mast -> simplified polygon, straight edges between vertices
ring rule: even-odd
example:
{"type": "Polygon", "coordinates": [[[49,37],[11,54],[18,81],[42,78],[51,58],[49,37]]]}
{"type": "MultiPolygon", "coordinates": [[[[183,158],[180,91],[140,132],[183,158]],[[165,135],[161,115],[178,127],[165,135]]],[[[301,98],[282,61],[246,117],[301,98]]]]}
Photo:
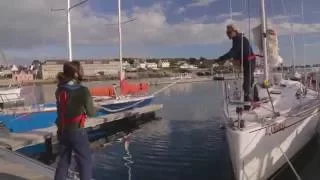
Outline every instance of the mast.
{"type": "Polygon", "coordinates": [[[294,24],[290,23],[291,27],[291,38],[292,52],[292,60],[293,72],[293,76],[295,73],[295,60],[296,56],[295,51],[295,43],[294,34],[293,25],[294,24]]]}
{"type": "Polygon", "coordinates": [[[265,4],[265,0],[261,0],[261,14],[262,30],[262,45],[263,49],[264,63],[264,80],[269,80],[268,64],[267,47],[267,42],[266,25],[266,19],[265,4]]]}
{"type": "MultiPolygon", "coordinates": [[[[302,34],[303,40],[303,53],[304,69],[304,79],[305,83],[307,82],[307,78],[306,67],[306,60],[305,45],[305,36],[306,35],[302,34]]],[[[305,26],[304,10],[304,2],[305,1],[301,0],[301,12],[303,27],[305,26]]]]}
{"type": "Polygon", "coordinates": [[[119,53],[120,69],[120,81],[122,81],[124,77],[123,76],[122,58],[122,36],[121,21],[121,0],[118,0],[118,22],[119,38],[119,53]]]}
{"type": "Polygon", "coordinates": [[[71,31],[71,20],[70,13],[71,7],[70,9],[71,3],[70,5],[70,0],[68,0],[67,18],[68,32],[68,48],[69,60],[71,63],[72,59],[72,39],[71,34],[72,36],[71,31]]]}

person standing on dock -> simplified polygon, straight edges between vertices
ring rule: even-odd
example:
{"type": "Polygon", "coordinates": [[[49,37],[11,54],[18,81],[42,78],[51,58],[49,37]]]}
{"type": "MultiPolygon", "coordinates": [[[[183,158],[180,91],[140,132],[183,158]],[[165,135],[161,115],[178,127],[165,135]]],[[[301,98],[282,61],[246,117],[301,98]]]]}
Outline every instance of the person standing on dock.
{"type": "Polygon", "coordinates": [[[221,62],[232,59],[240,61],[243,60],[242,64],[243,66],[243,82],[244,100],[245,102],[252,101],[259,101],[258,92],[256,87],[254,87],[254,90],[253,99],[250,98],[250,90],[252,87],[254,83],[254,74],[256,63],[256,56],[253,52],[252,48],[249,41],[243,34],[239,32],[235,25],[231,24],[226,26],[226,33],[228,37],[228,38],[232,40],[232,48],[225,54],[221,56],[216,61],[221,62]]]}
{"type": "Polygon", "coordinates": [[[94,116],[95,110],[90,92],[87,87],[81,85],[83,75],[83,71],[79,61],[74,61],[72,62],[66,62],[63,67],[63,73],[57,74],[58,86],[56,91],[57,111],[57,119],[56,123],[58,128],[57,134],[60,147],[59,152],[60,160],[59,160],[55,174],[55,180],[66,180],[68,175],[68,170],[71,163],[72,156],[72,152],[74,152],[80,176],[80,180],[91,180],[92,176],[92,160],[89,141],[87,133],[84,128],[84,124],[87,116],[94,116]]]}

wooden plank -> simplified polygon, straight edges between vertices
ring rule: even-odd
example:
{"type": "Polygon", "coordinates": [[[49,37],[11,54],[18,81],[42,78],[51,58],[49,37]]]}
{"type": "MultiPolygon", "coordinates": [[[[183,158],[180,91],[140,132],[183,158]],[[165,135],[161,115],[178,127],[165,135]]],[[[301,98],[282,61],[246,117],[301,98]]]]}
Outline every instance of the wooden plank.
{"type": "MultiPolygon", "coordinates": [[[[48,128],[39,129],[24,133],[10,133],[8,136],[0,137],[0,147],[9,149],[15,151],[22,148],[38,144],[44,143],[46,138],[52,136],[56,136],[57,129],[56,126],[52,126],[48,128]]],[[[119,120],[136,115],[139,115],[160,110],[163,106],[162,104],[153,104],[147,106],[117,113],[110,114],[108,115],[91,118],[88,118],[87,122],[86,123],[86,128],[93,128],[102,124],[108,123],[119,120]]]]}
{"type": "Polygon", "coordinates": [[[54,175],[54,168],[51,167],[43,164],[37,161],[33,160],[18,153],[10,151],[6,149],[0,148],[0,179],[25,180],[49,180],[53,179],[54,175]]]}

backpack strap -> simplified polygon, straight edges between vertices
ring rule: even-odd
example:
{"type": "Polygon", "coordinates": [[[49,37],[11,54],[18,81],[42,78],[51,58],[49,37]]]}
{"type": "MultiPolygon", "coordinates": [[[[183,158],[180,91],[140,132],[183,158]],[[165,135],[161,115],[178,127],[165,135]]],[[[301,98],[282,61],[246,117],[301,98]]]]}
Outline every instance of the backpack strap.
{"type": "Polygon", "coordinates": [[[61,123],[62,128],[61,126],[62,130],[63,129],[65,125],[65,117],[67,105],[68,99],[68,94],[66,90],[60,90],[62,91],[58,92],[58,97],[57,97],[59,109],[59,116],[61,123]]]}

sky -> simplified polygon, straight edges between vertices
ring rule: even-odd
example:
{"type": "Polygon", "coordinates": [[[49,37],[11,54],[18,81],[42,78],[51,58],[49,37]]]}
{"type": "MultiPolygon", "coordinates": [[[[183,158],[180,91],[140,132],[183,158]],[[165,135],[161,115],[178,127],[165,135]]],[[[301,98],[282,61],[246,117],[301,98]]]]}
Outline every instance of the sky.
{"type": "MultiPolygon", "coordinates": [[[[216,58],[228,51],[231,47],[231,41],[225,36],[225,26],[230,23],[236,24],[252,43],[256,53],[260,53],[255,47],[251,29],[260,24],[260,0],[122,0],[122,20],[123,56],[128,57],[139,57],[144,58],[153,57],[157,58],[174,57],[197,57],[216,58]]],[[[0,1],[0,49],[3,55],[1,57],[9,62],[27,64],[36,59],[42,60],[51,59],[68,59],[67,32],[67,20],[65,11],[58,11],[52,12],[51,9],[67,8],[67,0],[11,0],[9,1],[0,1]]],[[[268,22],[268,26],[276,30],[279,35],[279,42],[280,54],[283,58],[285,64],[290,65],[294,56],[296,65],[304,64],[304,59],[307,64],[319,63],[320,33],[320,0],[265,0],[268,22]]],[[[117,58],[119,53],[117,21],[118,17],[117,0],[89,0],[85,3],[71,10],[73,55],[75,59],[96,58],[117,58]]],[[[75,4],[83,0],[71,0],[71,4],[75,4]]]]}

